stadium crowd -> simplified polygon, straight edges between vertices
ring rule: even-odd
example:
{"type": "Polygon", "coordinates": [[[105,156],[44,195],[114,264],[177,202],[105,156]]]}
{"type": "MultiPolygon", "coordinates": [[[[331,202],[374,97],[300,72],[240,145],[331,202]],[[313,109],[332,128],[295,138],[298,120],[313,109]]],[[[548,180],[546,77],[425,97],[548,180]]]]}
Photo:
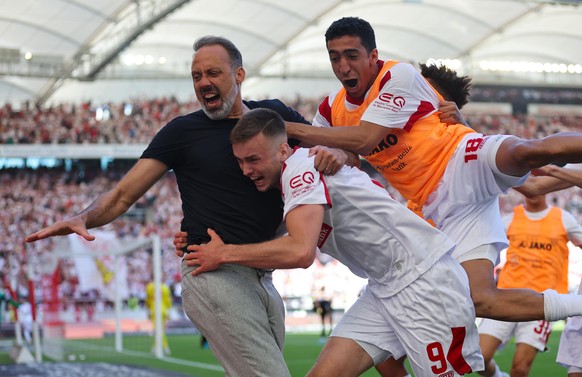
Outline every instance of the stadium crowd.
{"type": "MultiPolygon", "coordinates": [[[[53,238],[29,244],[23,242],[26,234],[81,210],[89,204],[95,193],[109,190],[135,161],[114,160],[104,171],[98,161],[75,162],[69,170],[62,165],[55,168],[24,169],[0,168],[0,209],[3,215],[0,220],[0,271],[8,276],[26,277],[27,261],[37,264],[32,268],[35,274],[41,273],[41,258],[30,257],[58,247],[53,238]]],[[[0,109],[0,144],[115,144],[148,143],[160,128],[176,116],[200,109],[197,101],[181,102],[174,98],[158,98],[100,105],[88,103],[78,105],[70,104],[41,108],[27,102],[17,109],[6,103],[0,109]]],[[[171,171],[135,205],[135,210],[105,228],[116,232],[120,238],[146,236],[154,232],[161,236],[164,276],[170,286],[179,282],[180,259],[175,256],[172,240],[182,218],[179,194],[171,171]]],[[[487,134],[513,134],[524,137],[537,138],[560,131],[582,131],[582,115],[547,116],[492,114],[468,112],[463,114],[474,129],[487,134]]],[[[340,266],[322,257],[307,274],[301,271],[282,271],[276,278],[283,296],[294,297],[309,294],[322,285],[330,287],[355,286],[338,280],[347,274],[340,266]],[[303,283],[291,285],[290,281],[303,283]]],[[[150,269],[150,253],[139,250],[127,263],[130,295],[141,298],[147,283],[151,280],[150,269]]],[[[551,194],[548,200],[574,214],[582,223],[582,196],[579,189],[570,189],[551,194]]],[[[316,112],[321,98],[305,98],[298,96],[284,101],[311,120],[316,112]]],[[[74,287],[75,273],[71,264],[63,264],[63,292],[67,296],[74,287]]],[[[511,192],[502,198],[501,211],[508,214],[522,197],[511,192]]],[[[349,304],[358,293],[357,289],[338,298],[339,307],[349,304]]],[[[26,279],[19,279],[20,292],[27,294],[26,279]]],[[[374,169],[366,169],[371,175],[374,169]]],[[[390,189],[394,197],[399,195],[390,189]]]]}
{"type": "Polygon", "coordinates": [[[93,143],[148,143],[160,128],[176,116],[194,111],[200,108],[196,101],[182,103],[173,98],[159,98],[157,99],[127,102],[115,104],[111,103],[94,107],[91,103],[73,104],[66,104],[44,108],[40,108],[29,102],[24,103],[19,109],[15,109],[9,104],[5,104],[0,110],[0,144],[32,144],[39,143],[44,144],[93,143]]]}
{"type": "MultiPolygon", "coordinates": [[[[181,102],[174,98],[162,98],[96,105],[90,103],[70,104],[40,108],[28,102],[16,109],[9,103],[0,108],[0,144],[67,144],[71,143],[84,144],[125,144],[148,143],[161,127],[176,116],[198,110],[200,107],[197,101],[181,102]]],[[[565,130],[582,131],[582,115],[573,114],[561,115],[522,115],[470,113],[465,114],[468,123],[478,131],[486,134],[501,133],[513,134],[524,137],[539,137],[565,130]]],[[[307,119],[311,120],[315,114],[321,99],[297,96],[284,102],[298,111],[307,119]]]]}
{"type": "MultiPolygon", "coordinates": [[[[22,278],[27,276],[27,261],[32,263],[35,276],[43,271],[43,259],[37,256],[60,247],[59,240],[49,239],[33,244],[25,244],[21,239],[30,229],[43,226],[83,208],[90,203],[93,190],[108,190],[116,182],[127,167],[127,162],[104,171],[89,169],[83,175],[79,170],[65,171],[61,169],[5,169],[0,171],[0,205],[3,215],[0,221],[3,236],[0,242],[0,269],[8,276],[18,276],[22,278]],[[59,193],[52,195],[46,193],[59,193]]],[[[102,230],[115,231],[119,238],[147,236],[154,231],[162,238],[164,275],[172,279],[179,269],[179,259],[173,254],[172,241],[174,229],[178,229],[181,209],[176,204],[179,200],[173,174],[168,174],[159,184],[152,188],[146,197],[136,205],[136,209],[133,213],[142,213],[139,207],[146,208],[145,216],[125,216],[102,230]]],[[[138,253],[127,259],[128,267],[128,286],[132,295],[142,296],[146,285],[151,279],[151,260],[148,253],[138,253]]],[[[71,293],[64,296],[73,297],[75,292],[70,292],[77,279],[71,269],[72,263],[62,264],[61,279],[65,281],[63,289],[71,293]]],[[[19,279],[19,294],[26,294],[27,287],[25,279],[19,279]]]]}

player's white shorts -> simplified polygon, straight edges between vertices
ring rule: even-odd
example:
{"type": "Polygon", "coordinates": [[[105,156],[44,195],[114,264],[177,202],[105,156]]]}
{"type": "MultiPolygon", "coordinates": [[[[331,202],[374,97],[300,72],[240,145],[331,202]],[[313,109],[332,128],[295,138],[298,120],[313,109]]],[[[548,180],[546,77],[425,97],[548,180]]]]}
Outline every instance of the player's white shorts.
{"type": "Polygon", "coordinates": [[[484,364],[479,345],[478,331],[475,322],[475,313],[468,286],[468,281],[465,271],[451,255],[447,254],[437,261],[430,269],[411,284],[393,296],[381,299],[374,292],[382,287],[369,285],[355,303],[350,308],[335,327],[331,336],[353,339],[369,354],[376,364],[391,356],[398,359],[407,353],[414,373],[418,376],[456,376],[483,369],[484,364]]]}
{"type": "Polygon", "coordinates": [[[500,348],[503,348],[513,337],[517,343],[523,343],[532,346],[542,353],[546,348],[547,342],[552,329],[552,323],[544,320],[540,320],[523,322],[507,322],[484,318],[479,327],[479,333],[489,335],[501,340],[500,348]]]}
{"type": "Polygon", "coordinates": [[[566,367],[580,368],[579,372],[582,372],[582,317],[573,317],[568,319],[566,326],[563,331],[561,336],[557,355],[556,362],[566,367]]]}
{"type": "Polygon", "coordinates": [[[519,186],[527,179],[528,175],[521,177],[515,177],[504,174],[499,171],[495,162],[496,153],[503,141],[512,136],[506,135],[485,136],[479,133],[467,134],[460,143],[450,160],[440,182],[435,190],[429,197],[423,208],[423,214],[425,218],[433,220],[438,228],[450,237],[457,244],[453,256],[461,261],[465,260],[462,255],[479,246],[486,244],[494,244],[498,252],[507,247],[507,238],[502,224],[498,201],[498,196],[512,187],[519,186]]]}
{"type": "MultiPolygon", "coordinates": [[[[568,319],[567,323],[562,333],[561,337],[556,361],[561,364],[571,368],[567,369],[569,373],[582,372],[582,317],[573,317],[568,319]]],[[[577,294],[582,294],[582,280],[577,294]]]]}

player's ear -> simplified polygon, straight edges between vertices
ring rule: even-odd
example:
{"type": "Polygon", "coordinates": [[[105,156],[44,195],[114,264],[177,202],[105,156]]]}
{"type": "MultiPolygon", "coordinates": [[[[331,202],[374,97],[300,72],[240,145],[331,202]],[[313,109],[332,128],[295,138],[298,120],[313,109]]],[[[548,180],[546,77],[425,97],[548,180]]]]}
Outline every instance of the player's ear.
{"type": "Polygon", "coordinates": [[[378,52],[377,48],[374,48],[369,54],[370,63],[374,65],[377,63],[378,59],[378,52]]]}
{"type": "Polygon", "coordinates": [[[291,149],[287,142],[282,142],[279,146],[279,157],[280,161],[285,161],[289,156],[289,152],[291,149]]]}

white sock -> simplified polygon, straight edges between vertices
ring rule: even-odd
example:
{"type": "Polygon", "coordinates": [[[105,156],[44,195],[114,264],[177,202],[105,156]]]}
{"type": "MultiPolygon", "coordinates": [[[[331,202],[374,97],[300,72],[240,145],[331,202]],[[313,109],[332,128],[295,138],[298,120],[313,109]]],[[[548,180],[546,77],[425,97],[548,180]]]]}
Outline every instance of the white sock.
{"type": "Polygon", "coordinates": [[[578,316],[582,315],[582,296],[578,295],[563,294],[559,294],[554,290],[548,289],[543,292],[544,298],[544,315],[546,320],[551,322],[573,316],[578,316]]]}
{"type": "Polygon", "coordinates": [[[495,371],[493,375],[490,377],[502,377],[500,369],[498,365],[496,363],[495,365],[495,371]]]}

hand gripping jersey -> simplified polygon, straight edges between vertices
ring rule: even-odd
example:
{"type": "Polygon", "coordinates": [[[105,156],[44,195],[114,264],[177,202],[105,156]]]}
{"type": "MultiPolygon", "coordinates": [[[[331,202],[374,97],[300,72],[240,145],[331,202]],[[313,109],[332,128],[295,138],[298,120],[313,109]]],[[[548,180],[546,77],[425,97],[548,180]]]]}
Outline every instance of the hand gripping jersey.
{"type": "Polygon", "coordinates": [[[350,106],[346,101],[346,92],[343,87],[336,95],[331,106],[331,126],[358,126],[361,120],[371,122],[389,128],[390,132],[386,136],[369,155],[364,156],[387,180],[397,190],[407,199],[413,201],[422,207],[431,192],[433,192],[441,178],[451,156],[464,135],[475,132],[470,128],[460,124],[448,125],[441,123],[436,111],[442,98],[412,65],[388,60],[382,67],[377,77],[362,103],[357,106],[350,106]]]}
{"type": "Polygon", "coordinates": [[[560,208],[552,207],[544,218],[534,220],[527,217],[523,206],[519,206],[514,209],[513,218],[508,228],[507,235],[510,242],[507,252],[507,261],[500,273],[498,283],[498,288],[528,288],[541,292],[547,289],[554,289],[560,293],[568,293],[568,282],[567,284],[569,252],[567,245],[569,239],[567,231],[562,221],[562,212],[560,208]]]}
{"type": "Polygon", "coordinates": [[[391,197],[381,185],[371,180],[367,174],[355,168],[345,166],[333,176],[323,176],[314,169],[314,157],[308,157],[308,149],[299,148],[285,161],[282,173],[281,184],[284,201],[284,217],[297,206],[308,204],[325,204],[325,213],[318,245],[322,252],[329,254],[344,264],[355,274],[361,277],[370,279],[369,286],[378,297],[388,297],[394,295],[414,281],[444,255],[453,249],[454,243],[441,232],[427,223],[391,197]]]}

